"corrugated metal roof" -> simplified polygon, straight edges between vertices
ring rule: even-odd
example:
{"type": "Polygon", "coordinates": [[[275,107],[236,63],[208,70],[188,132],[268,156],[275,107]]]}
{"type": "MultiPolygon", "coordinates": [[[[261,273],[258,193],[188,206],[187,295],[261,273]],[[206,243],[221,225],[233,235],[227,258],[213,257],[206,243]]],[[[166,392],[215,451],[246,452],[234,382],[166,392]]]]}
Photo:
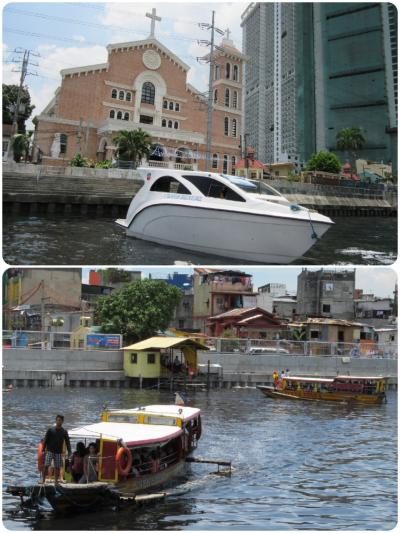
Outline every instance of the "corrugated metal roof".
{"type": "Polygon", "coordinates": [[[296,327],[304,325],[320,324],[325,325],[335,325],[349,327],[364,327],[365,324],[355,322],[342,319],[320,318],[308,318],[307,320],[300,322],[295,322],[288,325],[292,326],[296,326],[296,327]]]}
{"type": "Polygon", "coordinates": [[[179,346],[185,344],[198,347],[200,349],[208,350],[208,348],[199,342],[192,338],[184,337],[153,337],[148,339],[147,339],[125,347],[122,349],[139,350],[165,349],[179,346]]]}

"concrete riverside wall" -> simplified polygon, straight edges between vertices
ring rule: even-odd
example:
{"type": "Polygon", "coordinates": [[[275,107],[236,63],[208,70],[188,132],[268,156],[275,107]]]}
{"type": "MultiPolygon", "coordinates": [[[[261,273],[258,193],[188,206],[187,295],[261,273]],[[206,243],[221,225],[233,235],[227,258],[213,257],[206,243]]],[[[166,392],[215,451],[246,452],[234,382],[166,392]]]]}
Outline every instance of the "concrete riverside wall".
{"type": "Polygon", "coordinates": [[[31,370],[35,371],[52,370],[65,372],[66,371],[92,371],[123,370],[123,352],[119,350],[115,351],[107,350],[61,350],[17,349],[3,349],[3,372],[14,371],[22,371],[31,370]]]}
{"type": "MultiPolygon", "coordinates": [[[[73,167],[56,167],[27,164],[6,163],[3,167],[3,200],[6,210],[11,210],[16,214],[29,208],[31,213],[42,212],[54,213],[57,205],[57,213],[64,210],[67,214],[71,208],[79,206],[85,215],[88,206],[97,206],[101,208],[98,215],[103,215],[103,209],[118,208],[123,213],[133,197],[144,183],[136,170],[116,169],[97,169],[73,167]]],[[[315,209],[330,215],[348,215],[353,216],[362,215],[391,216],[397,213],[397,192],[384,192],[365,189],[357,191],[343,187],[332,187],[323,185],[301,184],[280,181],[276,186],[290,201],[315,209]]]]}
{"type": "Polygon", "coordinates": [[[338,374],[351,374],[363,376],[383,375],[397,379],[397,360],[389,359],[364,359],[340,357],[273,355],[253,355],[233,353],[199,352],[197,361],[201,364],[207,364],[208,360],[213,364],[218,364],[222,367],[224,380],[235,380],[233,375],[254,374],[254,380],[257,380],[257,375],[271,375],[274,370],[280,371],[284,369],[289,369],[292,375],[298,374],[325,377],[332,377],[338,374]]]}
{"type": "Polygon", "coordinates": [[[3,349],[3,386],[10,384],[17,386],[106,386],[127,386],[128,382],[123,371],[123,351],[65,350],[8,349],[3,349]]]}
{"type": "MultiPolygon", "coordinates": [[[[130,379],[125,377],[123,369],[123,351],[116,351],[5,349],[3,353],[3,386],[11,383],[16,386],[77,386],[88,387],[113,386],[124,387],[133,386],[130,379]]],[[[271,375],[274,370],[290,369],[291,374],[313,375],[323,377],[332,377],[338,374],[369,375],[381,375],[388,376],[392,385],[397,385],[397,360],[383,359],[352,359],[340,357],[330,357],[275,355],[253,355],[233,353],[198,352],[198,362],[203,365],[199,379],[203,382],[207,381],[207,363],[222,365],[222,371],[211,366],[211,386],[229,387],[235,385],[250,385],[271,383],[271,375]]]]}

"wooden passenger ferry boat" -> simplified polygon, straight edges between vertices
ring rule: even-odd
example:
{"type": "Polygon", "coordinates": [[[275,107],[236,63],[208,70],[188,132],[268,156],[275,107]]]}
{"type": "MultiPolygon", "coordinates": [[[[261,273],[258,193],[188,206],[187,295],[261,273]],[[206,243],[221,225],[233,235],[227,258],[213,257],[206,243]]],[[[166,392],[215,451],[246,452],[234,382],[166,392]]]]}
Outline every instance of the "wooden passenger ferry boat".
{"type": "Polygon", "coordinates": [[[197,442],[201,435],[200,409],[170,405],[153,405],[135,409],[104,411],[100,422],[76,428],[69,431],[71,442],[95,443],[98,453],[93,462],[97,479],[83,484],[71,482],[72,478],[62,469],[62,481],[56,486],[50,478],[44,485],[38,484],[31,487],[9,487],[8,492],[23,497],[28,496],[33,503],[45,498],[55,510],[61,512],[94,510],[118,506],[125,501],[139,499],[141,494],[160,488],[170,483],[184,472],[188,456],[197,446],[197,442]]]}
{"type": "Polygon", "coordinates": [[[323,401],[342,402],[362,404],[380,404],[386,400],[386,393],[388,378],[380,376],[359,376],[339,375],[334,378],[321,378],[305,376],[287,376],[281,379],[276,379],[273,387],[265,386],[256,387],[265,395],[272,398],[279,398],[314,401],[323,401]]]}

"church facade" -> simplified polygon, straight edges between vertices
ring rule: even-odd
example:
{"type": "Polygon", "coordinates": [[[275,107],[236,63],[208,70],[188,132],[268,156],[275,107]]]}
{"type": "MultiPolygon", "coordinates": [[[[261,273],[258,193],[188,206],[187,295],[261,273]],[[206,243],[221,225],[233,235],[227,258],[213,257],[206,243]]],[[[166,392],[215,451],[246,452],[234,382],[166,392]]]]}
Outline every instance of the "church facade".
{"type": "MultiPolygon", "coordinates": [[[[78,152],[95,161],[112,160],[116,149],[114,139],[118,131],[142,129],[150,135],[153,142],[149,165],[204,170],[206,162],[207,110],[207,98],[187,82],[188,66],[154,37],[153,25],[151,36],[145,40],[107,45],[108,57],[107,63],[61,70],[62,81],[52,100],[35,120],[35,157],[40,159],[43,164],[66,165],[78,152]]],[[[240,134],[242,123],[242,86],[244,57],[229,38],[224,38],[214,53],[213,100],[211,148],[211,170],[232,173],[240,157],[240,134]]]]}

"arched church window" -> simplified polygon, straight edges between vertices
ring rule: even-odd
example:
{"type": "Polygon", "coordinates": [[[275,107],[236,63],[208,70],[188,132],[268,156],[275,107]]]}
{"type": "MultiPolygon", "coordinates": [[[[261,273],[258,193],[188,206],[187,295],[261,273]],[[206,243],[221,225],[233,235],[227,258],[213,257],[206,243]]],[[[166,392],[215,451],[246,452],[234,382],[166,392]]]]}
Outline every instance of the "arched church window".
{"type": "Polygon", "coordinates": [[[154,104],[155,98],[155,86],[150,82],[145,82],[142,87],[142,91],[141,102],[144,103],[154,104]]]}
{"type": "Polygon", "coordinates": [[[218,154],[213,154],[212,163],[212,167],[213,169],[217,169],[218,167],[218,154]]]}
{"type": "Polygon", "coordinates": [[[172,128],[172,122],[170,119],[168,122],[168,128],[172,128]]]}
{"type": "Polygon", "coordinates": [[[122,111],[118,111],[117,114],[117,119],[120,120],[122,119],[122,111]]]}
{"type": "Polygon", "coordinates": [[[230,79],[231,73],[231,65],[230,63],[226,63],[225,74],[226,79],[230,79]]]}
{"type": "Polygon", "coordinates": [[[166,127],[167,123],[166,124],[166,119],[162,119],[162,127],[166,127]]]}
{"type": "Polygon", "coordinates": [[[67,135],[65,134],[60,134],[60,154],[65,154],[67,150],[67,135]]]}
{"type": "Polygon", "coordinates": [[[111,97],[114,99],[116,99],[118,94],[116,89],[113,89],[112,92],[111,97]]]}
{"type": "Polygon", "coordinates": [[[179,112],[180,110],[180,105],[179,103],[175,103],[175,111],[179,112]]]}
{"type": "Polygon", "coordinates": [[[233,108],[237,108],[237,105],[238,95],[237,91],[233,91],[233,95],[232,106],[233,108]]]}
{"type": "Polygon", "coordinates": [[[229,107],[230,101],[230,91],[231,90],[227,89],[225,91],[225,106],[229,107]]]}
{"type": "Polygon", "coordinates": [[[164,109],[168,109],[168,102],[167,100],[163,100],[163,107],[164,109]]]}
{"type": "Polygon", "coordinates": [[[216,80],[220,79],[220,65],[216,64],[218,65],[215,65],[215,69],[214,78],[216,80]]]}
{"type": "Polygon", "coordinates": [[[238,67],[239,66],[235,65],[233,67],[233,79],[234,81],[238,81],[239,79],[239,72],[238,67]]]}
{"type": "Polygon", "coordinates": [[[218,101],[218,91],[216,88],[214,91],[214,103],[217,103],[218,101]]]}
{"type": "Polygon", "coordinates": [[[237,123],[236,119],[232,119],[231,128],[231,135],[234,137],[236,137],[237,133],[237,123]]]}
{"type": "Polygon", "coordinates": [[[127,111],[124,115],[124,120],[129,121],[129,114],[127,111]]]}
{"type": "Polygon", "coordinates": [[[173,102],[169,102],[169,110],[173,110],[174,108],[174,103],[173,102]]]}
{"type": "Polygon", "coordinates": [[[127,92],[126,95],[126,101],[130,102],[131,100],[131,92],[127,92]]]}
{"type": "Polygon", "coordinates": [[[231,157],[231,161],[232,173],[236,172],[235,171],[236,161],[236,157],[234,156],[231,157]]]}
{"type": "Polygon", "coordinates": [[[124,100],[125,96],[125,95],[124,91],[119,91],[119,100],[124,100]]]}
{"type": "Polygon", "coordinates": [[[224,133],[226,136],[229,135],[229,118],[227,117],[225,117],[224,122],[224,133]]]}
{"type": "Polygon", "coordinates": [[[226,155],[224,155],[223,162],[223,173],[227,173],[228,171],[228,156],[226,155]]]}
{"type": "Polygon", "coordinates": [[[179,124],[178,123],[176,120],[174,123],[174,129],[178,129],[179,124]]]}
{"type": "Polygon", "coordinates": [[[110,110],[109,114],[109,118],[114,119],[115,117],[115,112],[114,110],[110,110]]]}

